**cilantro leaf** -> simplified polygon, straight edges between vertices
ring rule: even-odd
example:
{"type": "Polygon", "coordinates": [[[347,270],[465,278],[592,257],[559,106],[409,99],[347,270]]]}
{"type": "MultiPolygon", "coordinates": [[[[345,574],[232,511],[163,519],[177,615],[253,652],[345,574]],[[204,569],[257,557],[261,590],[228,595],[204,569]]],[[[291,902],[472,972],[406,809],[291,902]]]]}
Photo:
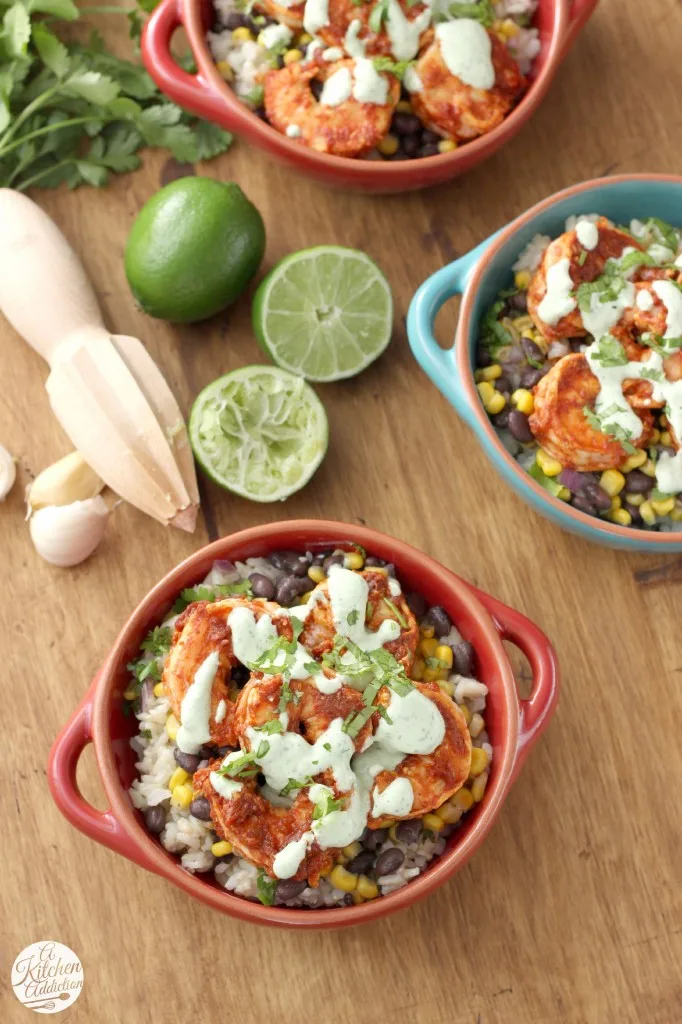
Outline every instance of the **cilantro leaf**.
{"type": "Polygon", "coordinates": [[[350,627],[357,623],[359,617],[359,613],[357,609],[352,609],[347,616],[347,623],[350,627]]]}
{"type": "Polygon", "coordinates": [[[368,28],[374,33],[380,33],[382,22],[387,18],[389,7],[389,0],[378,0],[371,13],[368,20],[368,28]]]}
{"type": "Polygon", "coordinates": [[[278,718],[270,720],[259,726],[254,726],[255,730],[269,734],[281,733],[284,731],[282,723],[278,718]]]}
{"type": "Polygon", "coordinates": [[[543,472],[538,464],[534,463],[528,470],[530,476],[552,495],[556,497],[562,491],[562,486],[555,478],[549,477],[543,472]]]}
{"type": "Polygon", "coordinates": [[[583,249],[580,253],[578,259],[578,265],[582,267],[586,261],[587,257],[587,251],[583,249]]]}
{"type": "Polygon", "coordinates": [[[394,615],[400,626],[404,629],[406,629],[408,624],[404,616],[393,602],[388,598],[384,597],[382,601],[387,605],[394,615]]]}
{"type": "Polygon", "coordinates": [[[257,774],[258,770],[256,766],[256,753],[246,752],[228,762],[222,764],[218,770],[219,774],[230,778],[251,777],[257,774]]]}
{"type": "Polygon", "coordinates": [[[658,217],[650,217],[647,222],[647,228],[653,232],[666,246],[674,252],[676,252],[679,244],[678,234],[672,226],[658,217]]]}
{"type": "Polygon", "coordinates": [[[657,262],[647,252],[635,251],[626,254],[619,261],[620,266],[622,271],[625,272],[642,265],[652,266],[657,262]]]}
{"type": "Polygon", "coordinates": [[[170,649],[172,636],[172,632],[169,627],[157,626],[150,631],[140,645],[141,649],[157,656],[166,654],[170,649]]]}
{"type": "Polygon", "coordinates": [[[414,60],[395,61],[389,57],[383,56],[379,56],[372,59],[374,67],[378,72],[386,72],[392,74],[402,82],[408,68],[416,63],[414,60]]]}
{"type": "Polygon", "coordinates": [[[614,367],[627,365],[628,359],[621,343],[615,336],[607,335],[601,338],[598,343],[593,358],[597,361],[604,367],[614,367]]]}
{"type": "Polygon", "coordinates": [[[447,7],[447,13],[450,18],[466,18],[478,21],[485,27],[490,27],[495,19],[495,15],[492,0],[479,0],[475,3],[463,2],[452,2],[447,7]]]}
{"type": "Polygon", "coordinates": [[[40,57],[43,62],[58,79],[62,79],[67,75],[71,63],[67,49],[56,36],[51,33],[41,22],[33,26],[33,41],[40,57]]]}
{"type": "Polygon", "coordinates": [[[483,343],[494,358],[501,348],[509,346],[514,342],[511,334],[498,319],[505,306],[505,300],[499,299],[489,308],[482,321],[483,343]]]}
{"type": "Polygon", "coordinates": [[[263,869],[258,869],[257,886],[258,897],[261,903],[266,906],[272,906],[274,903],[277,884],[277,880],[267,875],[263,869]]]}
{"type": "Polygon", "coordinates": [[[663,372],[656,369],[647,369],[645,368],[640,371],[640,378],[651,380],[659,383],[663,383],[665,379],[663,372]]]}
{"type": "Polygon", "coordinates": [[[291,792],[305,788],[311,785],[312,780],[309,776],[306,779],[300,780],[289,778],[287,783],[284,788],[280,792],[280,796],[288,796],[291,792]]]}
{"type": "Polygon", "coordinates": [[[2,44],[9,57],[14,57],[18,58],[26,56],[31,35],[31,24],[29,14],[23,3],[17,2],[4,13],[2,25],[2,44]]]}
{"type": "Polygon", "coordinates": [[[312,821],[320,820],[333,812],[342,808],[344,804],[343,799],[335,799],[326,793],[323,800],[315,804],[312,816],[312,821]]]}

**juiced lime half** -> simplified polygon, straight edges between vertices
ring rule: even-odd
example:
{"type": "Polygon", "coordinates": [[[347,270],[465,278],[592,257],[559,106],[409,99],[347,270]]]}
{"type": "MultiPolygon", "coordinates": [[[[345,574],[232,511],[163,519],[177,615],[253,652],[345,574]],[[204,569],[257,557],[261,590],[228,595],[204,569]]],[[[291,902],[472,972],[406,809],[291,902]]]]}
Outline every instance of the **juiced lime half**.
{"type": "Polygon", "coordinates": [[[364,369],[382,353],[390,341],[393,316],[393,304],[389,284],[375,263],[363,252],[338,246],[320,246],[291,254],[279,262],[259,286],[253,302],[253,325],[256,336],[266,354],[279,366],[313,381],[328,382],[351,377],[364,369]]]}
{"type": "Polygon", "coordinates": [[[271,366],[247,366],[220,377],[205,388],[196,399],[191,411],[189,426],[190,441],[196,458],[205,471],[216,483],[241,496],[260,503],[283,500],[305,485],[323,460],[328,444],[328,424],[325,409],[313,390],[301,377],[271,366]]]}

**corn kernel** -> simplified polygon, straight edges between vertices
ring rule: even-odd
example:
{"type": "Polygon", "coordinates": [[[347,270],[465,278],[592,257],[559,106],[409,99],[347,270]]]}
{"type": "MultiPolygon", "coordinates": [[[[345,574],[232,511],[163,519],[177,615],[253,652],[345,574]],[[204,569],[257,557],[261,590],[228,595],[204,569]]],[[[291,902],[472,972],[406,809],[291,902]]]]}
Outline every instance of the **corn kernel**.
{"type": "Polygon", "coordinates": [[[356,891],[351,894],[352,896],[353,902],[355,905],[359,905],[367,901],[365,899],[361,894],[356,891]]]}
{"type": "Polygon", "coordinates": [[[354,551],[346,554],[344,560],[344,568],[352,570],[362,570],[364,563],[364,558],[360,552],[354,551]]]}
{"type": "Polygon", "coordinates": [[[486,771],[476,778],[474,780],[471,787],[471,792],[474,802],[479,802],[482,800],[486,787],[489,775],[490,774],[486,771]]]}
{"type": "Polygon", "coordinates": [[[479,747],[473,747],[471,754],[471,761],[470,774],[473,778],[479,775],[487,768],[489,762],[488,755],[486,751],[479,747]]]}
{"type": "Polygon", "coordinates": [[[682,508],[676,506],[670,514],[670,519],[675,522],[679,522],[682,521],[682,508]]]}
{"type": "Polygon", "coordinates": [[[379,896],[379,890],[377,884],[365,875],[360,875],[358,879],[357,892],[362,898],[369,900],[373,899],[379,896]]]}
{"type": "Polygon", "coordinates": [[[168,788],[172,791],[178,786],[184,784],[189,778],[189,774],[186,770],[179,766],[174,771],[169,779],[168,788]]]}
{"type": "Polygon", "coordinates": [[[179,727],[179,723],[173,714],[169,714],[166,720],[165,728],[169,738],[173,743],[176,739],[179,727]]]}
{"type": "Polygon", "coordinates": [[[389,826],[389,837],[394,843],[398,843],[397,830],[397,823],[389,826]]]}
{"type": "Polygon", "coordinates": [[[655,445],[660,442],[661,432],[658,428],[654,428],[651,433],[650,442],[651,445],[655,445]]]}
{"type": "Polygon", "coordinates": [[[443,644],[439,644],[435,651],[435,657],[444,662],[447,668],[452,668],[453,662],[453,653],[452,648],[443,644]]]}
{"type": "Polygon", "coordinates": [[[312,36],[305,32],[298,35],[297,42],[298,46],[305,46],[309,45],[312,41],[312,36]]]}
{"type": "Polygon", "coordinates": [[[453,802],[457,803],[462,808],[463,812],[470,810],[473,805],[474,801],[471,791],[466,788],[461,788],[452,798],[453,802]]]}
{"type": "Polygon", "coordinates": [[[671,433],[667,430],[661,433],[660,440],[660,444],[666,447],[673,447],[673,441],[671,433]]]}
{"type": "Polygon", "coordinates": [[[435,634],[435,630],[433,626],[426,625],[428,626],[420,626],[420,632],[421,636],[428,639],[433,638],[435,634]]]}
{"type": "Polygon", "coordinates": [[[392,156],[397,152],[399,145],[399,141],[397,137],[387,133],[377,144],[376,149],[384,156],[392,156]]]}
{"type": "Polygon", "coordinates": [[[496,415],[504,409],[506,405],[506,400],[500,392],[495,392],[493,396],[490,400],[485,410],[491,415],[496,415]]]}
{"type": "Polygon", "coordinates": [[[493,364],[475,371],[475,379],[477,382],[486,381],[492,381],[502,377],[502,367],[498,364],[493,364]]]}
{"type": "Polygon", "coordinates": [[[429,813],[423,816],[422,821],[424,828],[433,832],[438,832],[442,830],[445,824],[445,822],[434,813],[429,813]]]}
{"type": "Polygon", "coordinates": [[[357,889],[358,877],[347,870],[341,865],[336,865],[330,874],[329,879],[334,888],[338,888],[344,892],[350,893],[357,889]]]}
{"type": "Polygon", "coordinates": [[[438,640],[433,637],[428,638],[426,637],[419,642],[419,651],[425,658],[430,657],[435,657],[439,644],[438,640]]]}
{"type": "Polygon", "coordinates": [[[611,499],[611,507],[610,511],[614,511],[620,509],[622,506],[622,501],[621,496],[617,495],[611,499]]]}
{"type": "Polygon", "coordinates": [[[641,450],[630,455],[620,467],[620,471],[623,473],[628,473],[644,464],[647,459],[647,455],[645,451],[641,450]]]}
{"type": "Polygon", "coordinates": [[[515,287],[520,290],[527,290],[531,280],[531,276],[530,272],[526,270],[516,272],[514,279],[515,287]]]}
{"type": "Polygon", "coordinates": [[[415,658],[412,668],[411,675],[412,679],[416,681],[422,681],[425,668],[425,662],[420,658],[415,658]]]}
{"type": "Polygon", "coordinates": [[[658,419],[659,425],[665,429],[669,424],[668,418],[664,413],[660,413],[658,419]]]}
{"type": "Polygon", "coordinates": [[[439,669],[435,668],[425,667],[423,675],[423,682],[433,682],[439,680],[441,674],[439,669]]]}
{"type": "Polygon", "coordinates": [[[458,147],[457,141],[450,139],[442,139],[438,144],[438,149],[440,153],[444,153],[451,152],[455,151],[458,147]]]}
{"type": "Polygon", "coordinates": [[[532,415],[534,408],[534,398],[530,391],[526,389],[520,388],[513,392],[511,396],[512,403],[518,410],[526,415],[532,415]]]}
{"type": "Polygon", "coordinates": [[[483,405],[487,408],[489,402],[495,393],[494,387],[488,381],[483,381],[477,384],[477,388],[483,405]]]}
{"type": "Polygon", "coordinates": [[[322,566],[312,565],[308,570],[307,574],[312,581],[317,584],[321,583],[326,579],[326,575],[322,566]]]}
{"type": "Polygon", "coordinates": [[[571,491],[566,487],[562,487],[557,494],[558,499],[568,502],[571,498],[571,491]]]}
{"type": "Polygon", "coordinates": [[[600,486],[612,497],[617,496],[625,486],[625,476],[619,471],[614,469],[605,471],[601,474],[600,481],[600,486]]]}
{"type": "Polygon", "coordinates": [[[362,847],[360,843],[355,841],[343,848],[343,854],[350,860],[357,856],[361,851],[362,847]]]}
{"type": "Polygon", "coordinates": [[[507,39],[511,39],[520,33],[520,28],[518,24],[509,18],[503,22],[501,29],[507,39]]]}
{"type": "Polygon", "coordinates": [[[216,66],[221,76],[225,81],[232,82],[234,79],[234,72],[228,61],[225,60],[217,62],[216,66]]]}
{"type": "Polygon", "coordinates": [[[472,719],[472,713],[466,705],[462,704],[458,706],[468,726],[472,719]]]}
{"type": "Polygon", "coordinates": [[[485,725],[484,720],[481,715],[477,712],[471,718],[469,725],[469,731],[472,738],[476,738],[483,730],[485,725]]]}
{"type": "Polygon", "coordinates": [[[136,690],[132,689],[124,692],[124,699],[128,701],[132,701],[136,699],[138,695],[136,690]]]}
{"type": "Polygon", "coordinates": [[[295,48],[285,52],[283,56],[283,62],[286,67],[302,60],[303,54],[301,50],[295,48]]]}
{"type": "Polygon", "coordinates": [[[639,508],[639,512],[642,519],[647,525],[651,526],[656,523],[656,514],[652,506],[652,502],[647,499],[639,508]]]}
{"type": "Polygon", "coordinates": [[[446,679],[437,680],[440,690],[445,694],[451,698],[455,697],[454,696],[455,686],[450,680],[446,679]]]}
{"type": "Polygon", "coordinates": [[[232,30],[231,37],[234,42],[240,42],[253,41],[254,37],[252,32],[246,27],[241,26],[232,30]]]}
{"type": "Polygon", "coordinates": [[[161,697],[165,696],[165,689],[163,683],[159,682],[154,685],[153,692],[155,697],[161,697]]]}
{"type": "Polygon", "coordinates": [[[313,591],[309,590],[301,596],[300,601],[301,604],[306,604],[310,599],[312,595],[313,591]]]}
{"type": "Polygon", "coordinates": [[[231,843],[225,840],[221,840],[212,844],[211,849],[212,854],[216,857],[222,857],[232,853],[233,848],[231,843]]]}
{"type": "Polygon", "coordinates": [[[629,504],[637,507],[643,504],[645,500],[644,494],[626,493],[625,498],[629,504]]]}
{"type": "Polygon", "coordinates": [[[630,513],[625,508],[618,508],[610,511],[607,515],[610,521],[618,525],[624,526],[626,527],[631,525],[632,517],[630,513]]]}
{"type": "Polygon", "coordinates": [[[536,460],[541,469],[546,476],[553,477],[562,472],[563,466],[557,460],[553,458],[540,448],[537,452],[536,460]]]}
{"type": "Polygon", "coordinates": [[[413,108],[411,102],[408,100],[402,100],[397,103],[396,108],[396,112],[403,113],[413,113],[413,108]]]}
{"type": "Polygon", "coordinates": [[[339,852],[336,856],[336,863],[345,866],[348,862],[349,858],[347,858],[343,852],[339,852]]]}
{"type": "Polygon", "coordinates": [[[194,798],[194,791],[190,784],[185,783],[177,786],[172,790],[171,803],[180,809],[184,809],[188,808],[194,798]]]}
{"type": "Polygon", "coordinates": [[[672,511],[675,505],[675,501],[674,497],[670,497],[663,500],[651,500],[652,507],[655,513],[660,516],[666,516],[672,511]]]}
{"type": "Polygon", "coordinates": [[[446,824],[452,824],[458,821],[462,812],[460,807],[449,801],[447,801],[433,812],[446,824]]]}
{"type": "Polygon", "coordinates": [[[646,459],[648,460],[640,466],[640,471],[651,478],[654,478],[656,474],[656,467],[654,461],[650,459],[646,459]]]}

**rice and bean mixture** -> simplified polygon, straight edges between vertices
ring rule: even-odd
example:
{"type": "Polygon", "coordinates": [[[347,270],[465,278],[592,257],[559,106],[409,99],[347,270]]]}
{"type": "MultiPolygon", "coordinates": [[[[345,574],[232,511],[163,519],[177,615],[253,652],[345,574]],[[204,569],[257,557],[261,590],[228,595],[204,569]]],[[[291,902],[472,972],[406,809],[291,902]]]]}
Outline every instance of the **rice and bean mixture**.
{"type": "MultiPolygon", "coordinates": [[[[311,60],[316,53],[331,63],[360,53],[347,38],[345,47],[327,45],[308,31],[289,28],[275,17],[275,5],[264,0],[214,0],[215,24],[207,36],[210,49],[219,71],[238,97],[262,119],[268,121],[264,104],[263,78],[271,70],[311,60]]],[[[413,110],[411,96],[421,88],[415,72],[416,60],[400,60],[394,56],[373,58],[378,70],[394,73],[401,82],[401,94],[388,131],[375,148],[362,155],[363,159],[405,160],[431,156],[452,151],[460,144],[446,133],[427,128],[413,110]]],[[[527,75],[540,49],[539,31],[532,24],[539,0],[462,0],[450,3],[445,0],[425,0],[434,23],[451,18],[472,18],[494,33],[508,49],[523,76],[527,75]]],[[[392,0],[347,0],[357,6],[374,3],[378,23],[374,31],[381,32],[382,17],[385,32],[389,15],[388,7],[392,0]]],[[[314,79],[311,86],[316,99],[320,100],[323,85],[314,79]]],[[[300,138],[293,125],[286,133],[292,138],[300,138]]],[[[311,4],[319,6],[319,0],[310,0],[311,4]]],[[[288,10],[292,4],[280,4],[288,10]]]]}
{"type": "MultiPolygon", "coordinates": [[[[547,339],[538,327],[542,304],[529,316],[529,296],[552,238],[537,234],[513,264],[514,285],[502,291],[483,319],[476,357],[476,380],[480,398],[503,445],[531,477],[554,496],[587,515],[647,531],[674,532],[682,529],[682,456],[680,450],[682,415],[682,384],[676,383],[682,370],[682,230],[654,217],[618,226],[594,213],[567,218],[564,231],[598,239],[597,222],[624,234],[626,246],[619,260],[608,259],[599,278],[567,291],[561,300],[568,304],[556,312],[584,316],[605,310],[611,332],[547,339]],[[539,411],[545,424],[562,415],[558,402],[569,403],[574,396],[568,386],[554,394],[541,383],[550,374],[557,379],[562,365],[577,353],[588,357],[590,371],[600,380],[597,401],[586,402],[571,425],[565,417],[560,438],[567,458],[544,451],[535,431],[539,411]],[[580,429],[584,427],[580,412],[590,427],[601,432],[606,445],[614,438],[623,444],[623,459],[597,471],[583,471],[580,429]],[[648,399],[639,400],[649,435],[645,445],[634,435],[639,428],[625,398],[629,388],[620,380],[632,371],[641,379],[629,382],[630,388],[654,387],[653,408],[647,411],[648,399]],[[656,311],[665,328],[660,335],[631,328],[631,322],[656,311]]],[[[579,254],[577,264],[584,266],[589,249],[579,254]]],[[[586,385],[583,374],[572,390],[586,385]]]]}
{"type": "MultiPolygon", "coordinates": [[[[417,877],[434,857],[441,855],[462,817],[483,799],[493,754],[485,723],[487,687],[475,678],[476,661],[473,646],[462,638],[442,607],[428,607],[419,593],[404,595],[419,624],[418,648],[410,678],[433,682],[461,708],[473,743],[469,781],[438,809],[419,818],[396,821],[388,828],[366,829],[359,840],[339,851],[332,869],[314,889],[305,882],[272,878],[232,851],[231,844],[215,833],[207,800],[194,795],[191,776],[223,752],[207,746],[196,755],[184,754],[175,743],[180,724],[173,714],[161,680],[175,620],[188,603],[199,600],[217,600],[234,593],[276,601],[283,606],[300,606],[308,600],[316,583],[324,581],[334,564],[355,570],[374,567],[394,578],[394,567],[359,550],[329,550],[319,553],[280,552],[267,558],[251,558],[243,562],[216,562],[203,583],[182,593],[163,624],[151,631],[141,646],[139,658],[129,666],[133,677],[125,696],[139,723],[139,731],[130,742],[138,759],[136,765],[139,774],[129,791],[133,803],[143,814],[146,827],[192,873],[212,873],[218,885],[239,896],[262,903],[307,908],[353,905],[390,893],[417,877]]],[[[249,677],[249,670],[240,666],[232,671],[231,684],[241,688],[249,677]]]]}

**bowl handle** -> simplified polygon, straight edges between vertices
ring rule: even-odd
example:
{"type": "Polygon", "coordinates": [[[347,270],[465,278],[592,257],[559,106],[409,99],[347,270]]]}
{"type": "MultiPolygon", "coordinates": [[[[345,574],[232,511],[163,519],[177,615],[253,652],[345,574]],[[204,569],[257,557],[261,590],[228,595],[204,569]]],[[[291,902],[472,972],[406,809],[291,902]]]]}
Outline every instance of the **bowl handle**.
{"type": "Polygon", "coordinates": [[[500,232],[496,232],[465,255],[430,276],[419,288],[412,299],[407,316],[408,339],[413,353],[419,365],[452,404],[460,417],[471,427],[475,427],[477,420],[464,395],[456,362],[454,346],[449,349],[441,348],[433,334],[435,320],[441,308],[447,300],[465,291],[471,274],[480,258],[500,232]]]}
{"type": "Polygon", "coordinates": [[[84,698],[55,741],[49,756],[47,776],[52,796],[60,811],[72,825],[96,841],[147,869],[154,870],[125,831],[113,813],[109,810],[102,812],[92,807],[83,797],[79,789],[76,777],[77,765],[83,750],[93,740],[91,727],[92,705],[99,676],[96,676],[84,698]]]}
{"type": "Polygon", "coordinates": [[[563,45],[563,57],[567,54],[584,26],[593,13],[599,0],[573,0],[570,10],[570,20],[566,36],[563,45]]]}
{"type": "Polygon", "coordinates": [[[152,13],[145,26],[141,42],[141,55],[147,70],[161,91],[183,108],[204,118],[217,120],[224,125],[228,111],[223,99],[200,75],[189,74],[178,65],[171,52],[170,45],[174,33],[183,23],[180,0],[163,0],[152,13]]]}
{"type": "Polygon", "coordinates": [[[472,587],[477,597],[490,614],[500,637],[518,647],[528,660],[532,673],[531,693],[528,698],[520,698],[520,724],[514,775],[518,772],[530,748],[547,725],[557,701],[559,682],[559,667],[555,650],[546,635],[528,618],[490,595],[472,587]]]}

